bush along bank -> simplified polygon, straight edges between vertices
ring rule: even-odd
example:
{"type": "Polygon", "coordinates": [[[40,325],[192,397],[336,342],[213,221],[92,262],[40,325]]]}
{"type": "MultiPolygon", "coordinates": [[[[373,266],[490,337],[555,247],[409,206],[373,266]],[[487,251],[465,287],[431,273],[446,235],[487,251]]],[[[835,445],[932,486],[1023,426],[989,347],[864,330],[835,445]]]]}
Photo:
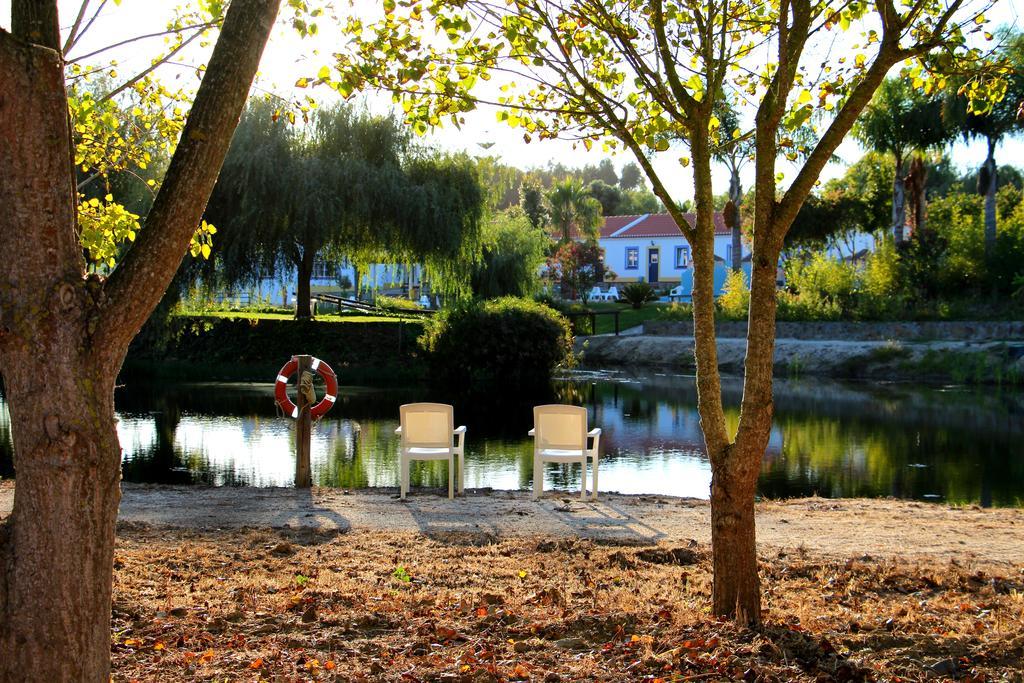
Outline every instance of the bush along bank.
{"type": "Polygon", "coordinates": [[[292,355],[306,353],[327,361],[338,375],[340,382],[350,384],[378,384],[422,379],[425,372],[423,355],[417,341],[423,332],[423,323],[403,320],[364,322],[331,322],[180,315],[169,317],[158,333],[152,330],[138,337],[129,352],[122,374],[133,376],[149,376],[191,380],[272,380],[275,373],[292,355]]]}
{"type": "Polygon", "coordinates": [[[427,324],[421,343],[425,350],[431,379],[449,388],[484,389],[503,391],[517,391],[547,385],[557,367],[569,366],[574,362],[572,334],[567,318],[551,308],[529,299],[506,297],[488,301],[471,303],[445,311],[427,324]]]}

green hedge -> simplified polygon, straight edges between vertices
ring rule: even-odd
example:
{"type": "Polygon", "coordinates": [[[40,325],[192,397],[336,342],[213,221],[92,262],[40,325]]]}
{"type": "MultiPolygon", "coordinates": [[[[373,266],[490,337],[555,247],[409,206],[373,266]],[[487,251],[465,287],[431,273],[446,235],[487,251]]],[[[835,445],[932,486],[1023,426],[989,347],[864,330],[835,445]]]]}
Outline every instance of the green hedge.
{"type": "Polygon", "coordinates": [[[574,359],[572,334],[566,317],[549,307],[529,299],[507,297],[447,310],[428,324],[421,343],[427,354],[427,363],[431,377],[449,387],[479,388],[488,387],[498,391],[540,386],[549,382],[553,372],[559,366],[571,365],[574,359]]]}
{"type": "Polygon", "coordinates": [[[142,335],[131,348],[126,366],[129,371],[194,379],[244,378],[249,379],[269,379],[292,355],[305,353],[318,357],[330,364],[342,380],[360,381],[378,378],[418,376],[423,372],[422,355],[416,341],[423,331],[422,323],[405,321],[359,322],[355,323],[197,316],[171,316],[162,335],[142,335]]]}

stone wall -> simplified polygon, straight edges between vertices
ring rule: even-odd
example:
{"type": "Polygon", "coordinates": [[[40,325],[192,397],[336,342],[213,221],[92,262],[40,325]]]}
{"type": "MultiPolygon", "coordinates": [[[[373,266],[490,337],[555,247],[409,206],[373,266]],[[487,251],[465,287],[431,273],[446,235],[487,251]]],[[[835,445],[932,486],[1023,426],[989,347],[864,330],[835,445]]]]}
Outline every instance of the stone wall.
{"type": "MultiPolygon", "coordinates": [[[[887,322],[777,322],[777,339],[869,341],[1024,341],[1024,321],[987,321],[981,322],[957,321],[887,322]]],[[[693,325],[691,321],[677,322],[652,320],[643,324],[644,335],[669,336],[693,336],[693,325]]],[[[747,326],[746,321],[723,321],[716,324],[718,338],[745,338],[747,326]]]]}

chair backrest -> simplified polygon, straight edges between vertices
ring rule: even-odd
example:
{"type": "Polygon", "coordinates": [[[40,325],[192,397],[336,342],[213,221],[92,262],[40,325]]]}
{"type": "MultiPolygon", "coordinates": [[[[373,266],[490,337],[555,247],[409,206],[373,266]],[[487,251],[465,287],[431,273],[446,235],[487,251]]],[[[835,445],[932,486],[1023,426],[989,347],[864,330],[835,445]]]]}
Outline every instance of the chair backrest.
{"type": "Polygon", "coordinates": [[[400,406],[400,421],[402,428],[402,443],[406,446],[445,448],[452,447],[454,423],[452,406],[447,404],[431,403],[414,403],[400,406]]]}
{"type": "Polygon", "coordinates": [[[619,297],[619,293],[617,287],[618,286],[611,286],[608,291],[608,294],[617,298],[619,297]]]}
{"type": "Polygon", "coordinates": [[[603,293],[599,286],[593,286],[590,293],[590,296],[597,296],[603,293]]]}
{"type": "Polygon", "coordinates": [[[552,404],[534,407],[535,447],[539,449],[549,449],[582,450],[586,448],[587,420],[587,408],[577,406],[552,404]]]}

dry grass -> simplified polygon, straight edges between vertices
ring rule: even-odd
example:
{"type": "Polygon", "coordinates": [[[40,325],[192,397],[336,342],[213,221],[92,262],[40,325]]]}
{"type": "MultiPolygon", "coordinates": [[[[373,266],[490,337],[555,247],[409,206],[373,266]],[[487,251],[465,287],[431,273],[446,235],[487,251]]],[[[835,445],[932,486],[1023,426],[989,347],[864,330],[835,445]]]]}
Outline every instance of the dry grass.
{"type": "Polygon", "coordinates": [[[600,544],[578,540],[511,539],[480,546],[476,537],[431,538],[408,532],[365,531],[336,536],[284,531],[196,532],[121,525],[116,556],[113,645],[114,680],[176,681],[191,680],[487,681],[874,680],[1024,680],[1024,564],[996,571],[955,564],[924,564],[779,553],[762,559],[767,625],[757,633],[709,617],[710,569],[706,547],[697,545],[644,547],[600,544]]]}

